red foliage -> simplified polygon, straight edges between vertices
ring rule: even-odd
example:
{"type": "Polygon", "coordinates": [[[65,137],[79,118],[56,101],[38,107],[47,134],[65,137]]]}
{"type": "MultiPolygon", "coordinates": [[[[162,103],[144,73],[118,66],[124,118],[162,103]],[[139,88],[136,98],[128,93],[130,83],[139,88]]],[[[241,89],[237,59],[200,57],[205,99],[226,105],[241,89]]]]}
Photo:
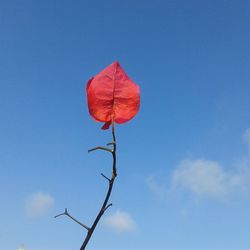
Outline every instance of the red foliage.
{"type": "Polygon", "coordinates": [[[140,91],[139,86],[134,83],[126,74],[118,62],[114,62],[94,77],[89,80],[86,88],[88,100],[89,113],[96,121],[105,122],[105,123],[102,129],[108,129],[110,125],[114,122],[121,124],[126,122],[132,119],[137,113],[139,109],[140,105],[140,91]]]}

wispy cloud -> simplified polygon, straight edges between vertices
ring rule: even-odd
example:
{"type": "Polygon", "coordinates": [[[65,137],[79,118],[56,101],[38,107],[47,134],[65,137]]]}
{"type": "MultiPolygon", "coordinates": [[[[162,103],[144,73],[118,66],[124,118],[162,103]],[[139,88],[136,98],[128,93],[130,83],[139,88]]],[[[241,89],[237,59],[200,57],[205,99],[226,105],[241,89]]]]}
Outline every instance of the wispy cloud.
{"type": "Polygon", "coordinates": [[[146,183],[151,191],[157,195],[158,196],[162,198],[166,195],[166,190],[167,192],[165,184],[161,184],[155,180],[154,176],[150,176],[146,178],[146,183]]]}
{"type": "Polygon", "coordinates": [[[25,205],[25,209],[28,216],[33,217],[37,217],[45,215],[54,204],[54,199],[51,195],[40,192],[39,192],[32,194],[27,200],[25,205]]]}
{"type": "Polygon", "coordinates": [[[135,230],[136,229],[136,225],[134,221],[130,215],[127,213],[119,210],[117,211],[111,215],[107,216],[104,220],[104,225],[113,229],[116,231],[121,232],[130,232],[135,230]]]}
{"type": "Polygon", "coordinates": [[[238,161],[237,166],[226,168],[218,162],[204,158],[188,159],[183,159],[173,172],[170,178],[170,182],[167,184],[161,185],[151,177],[147,179],[147,183],[150,189],[156,194],[162,196],[171,191],[180,191],[192,194],[193,196],[201,198],[206,198],[223,199],[236,193],[238,194],[250,189],[250,129],[247,129],[243,136],[244,140],[247,142],[248,148],[248,154],[246,155],[238,161]]]}
{"type": "Polygon", "coordinates": [[[197,196],[202,197],[221,198],[226,196],[233,192],[237,189],[240,189],[243,184],[244,177],[239,171],[231,172],[229,170],[225,170],[219,163],[214,161],[203,159],[187,159],[183,160],[174,172],[172,176],[172,185],[175,189],[179,189],[187,191],[197,196]]]}
{"type": "MultiPolygon", "coordinates": [[[[246,142],[248,145],[248,149],[249,151],[250,149],[250,128],[248,128],[245,132],[243,136],[243,138],[246,142]]],[[[250,153],[248,150],[248,154],[250,153]]]]}

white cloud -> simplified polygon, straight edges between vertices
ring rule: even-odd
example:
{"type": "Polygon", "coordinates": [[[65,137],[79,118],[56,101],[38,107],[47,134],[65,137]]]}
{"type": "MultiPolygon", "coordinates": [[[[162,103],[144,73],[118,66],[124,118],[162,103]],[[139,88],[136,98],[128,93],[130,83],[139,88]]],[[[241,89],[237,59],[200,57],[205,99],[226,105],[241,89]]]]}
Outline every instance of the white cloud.
{"type": "Polygon", "coordinates": [[[202,197],[207,196],[207,197],[218,198],[224,197],[237,189],[241,188],[243,177],[241,174],[242,173],[226,171],[218,162],[202,159],[195,159],[193,160],[187,159],[183,160],[174,172],[172,176],[172,184],[174,188],[179,188],[187,191],[195,195],[202,197]]]}
{"type": "Polygon", "coordinates": [[[162,194],[167,195],[169,191],[177,190],[192,194],[193,196],[203,198],[208,198],[223,199],[231,195],[250,191],[250,128],[245,131],[243,138],[248,143],[248,154],[243,157],[238,161],[236,166],[229,168],[230,167],[225,168],[218,162],[207,159],[200,158],[192,159],[185,159],[181,161],[170,177],[170,183],[162,185],[157,182],[151,177],[147,179],[147,183],[150,189],[156,194],[162,196],[162,194]]]}
{"type": "Polygon", "coordinates": [[[45,194],[41,192],[39,192],[32,194],[27,200],[25,205],[25,209],[28,215],[32,217],[38,217],[46,214],[49,210],[54,204],[54,200],[52,196],[48,194],[45,194]]]}
{"type": "Polygon", "coordinates": [[[133,231],[136,229],[136,225],[134,221],[130,215],[127,213],[119,210],[117,211],[111,215],[107,216],[104,220],[104,225],[105,225],[119,232],[126,232],[133,231]]]}

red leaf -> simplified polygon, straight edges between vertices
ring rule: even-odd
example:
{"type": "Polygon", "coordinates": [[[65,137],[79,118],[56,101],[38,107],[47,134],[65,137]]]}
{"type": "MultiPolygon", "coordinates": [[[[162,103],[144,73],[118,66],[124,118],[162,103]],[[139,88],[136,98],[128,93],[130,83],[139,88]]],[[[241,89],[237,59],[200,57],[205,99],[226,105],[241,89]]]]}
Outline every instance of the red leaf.
{"type": "Polygon", "coordinates": [[[89,113],[96,121],[105,122],[105,123],[102,129],[108,129],[110,125],[114,122],[121,124],[126,122],[132,119],[137,113],[139,109],[140,103],[140,93],[139,86],[134,83],[126,74],[118,62],[114,62],[94,77],[89,80],[86,88],[88,100],[89,113]]]}

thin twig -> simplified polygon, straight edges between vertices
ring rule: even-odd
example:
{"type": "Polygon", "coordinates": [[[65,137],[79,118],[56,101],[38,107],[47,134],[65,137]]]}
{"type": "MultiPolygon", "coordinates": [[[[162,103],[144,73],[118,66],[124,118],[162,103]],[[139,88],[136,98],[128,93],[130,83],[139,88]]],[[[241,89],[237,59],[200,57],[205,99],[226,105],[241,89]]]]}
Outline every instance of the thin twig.
{"type": "Polygon", "coordinates": [[[116,144],[114,143],[116,142],[112,142],[105,144],[108,146],[116,144]]]}
{"type": "Polygon", "coordinates": [[[104,213],[110,206],[111,208],[112,204],[111,202],[109,205],[108,204],[104,210],[104,213]]]}
{"type": "Polygon", "coordinates": [[[53,217],[56,218],[60,216],[65,215],[65,211],[64,213],[59,214],[53,217]]]}
{"type": "Polygon", "coordinates": [[[53,217],[56,218],[60,216],[64,216],[63,215],[67,216],[77,223],[83,227],[87,230],[89,231],[91,229],[89,227],[79,221],[69,214],[67,209],[66,207],[64,213],[59,214],[53,217]]]}
{"type": "Polygon", "coordinates": [[[87,151],[90,152],[97,150],[102,150],[107,151],[111,153],[114,152],[110,149],[105,147],[98,146],[98,147],[93,148],[87,151]]]}
{"type": "Polygon", "coordinates": [[[102,176],[110,182],[112,180],[106,176],[102,173],[101,174],[102,176]]]}

